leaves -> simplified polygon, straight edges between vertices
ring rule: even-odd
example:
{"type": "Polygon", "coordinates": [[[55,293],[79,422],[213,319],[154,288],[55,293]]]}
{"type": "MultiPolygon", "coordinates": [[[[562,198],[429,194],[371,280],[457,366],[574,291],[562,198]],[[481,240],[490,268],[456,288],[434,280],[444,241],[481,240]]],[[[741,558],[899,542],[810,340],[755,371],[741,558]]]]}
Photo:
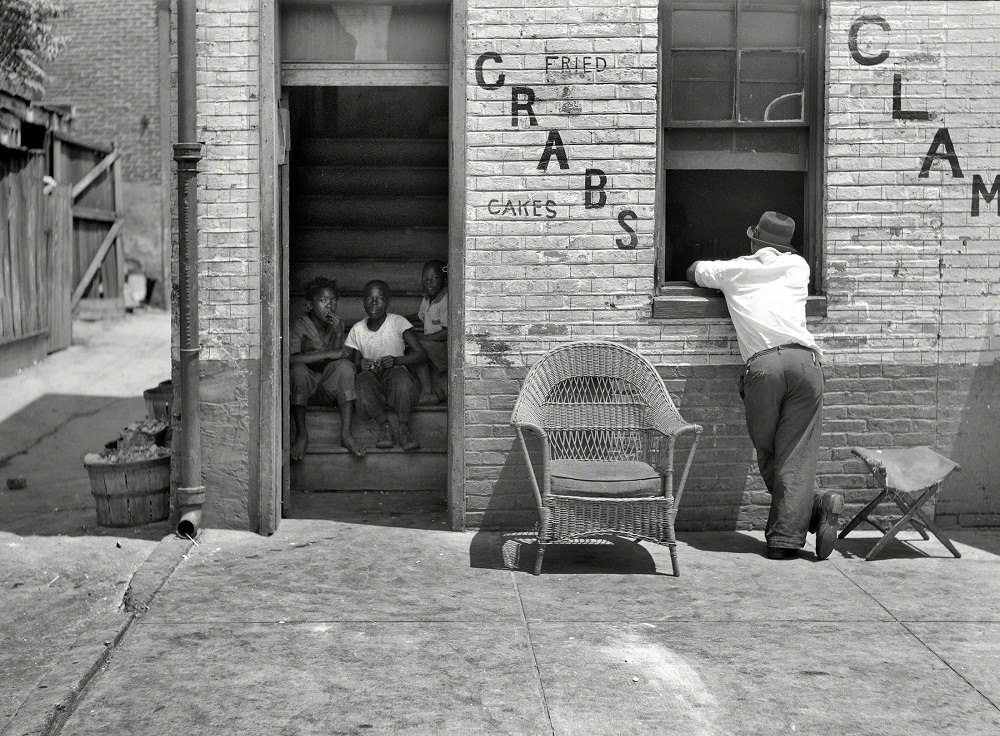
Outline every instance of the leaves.
{"type": "Polygon", "coordinates": [[[54,59],[65,45],[66,39],[56,33],[53,21],[68,12],[65,0],[0,0],[0,87],[12,93],[31,98],[40,97],[44,91],[43,83],[45,79],[43,64],[54,59]]]}

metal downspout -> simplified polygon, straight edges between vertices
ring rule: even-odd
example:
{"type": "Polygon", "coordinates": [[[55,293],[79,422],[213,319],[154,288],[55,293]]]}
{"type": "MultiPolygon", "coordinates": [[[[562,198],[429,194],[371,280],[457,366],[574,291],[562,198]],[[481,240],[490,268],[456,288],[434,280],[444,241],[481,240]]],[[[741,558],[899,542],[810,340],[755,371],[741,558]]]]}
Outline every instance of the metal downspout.
{"type": "Polygon", "coordinates": [[[179,364],[181,424],[179,442],[179,481],[176,498],[179,517],[177,535],[194,538],[199,530],[205,493],[201,470],[199,366],[198,271],[197,166],[202,156],[202,144],[196,141],[196,0],[178,0],[178,141],[174,146],[174,159],[177,163],[179,243],[179,364]]]}

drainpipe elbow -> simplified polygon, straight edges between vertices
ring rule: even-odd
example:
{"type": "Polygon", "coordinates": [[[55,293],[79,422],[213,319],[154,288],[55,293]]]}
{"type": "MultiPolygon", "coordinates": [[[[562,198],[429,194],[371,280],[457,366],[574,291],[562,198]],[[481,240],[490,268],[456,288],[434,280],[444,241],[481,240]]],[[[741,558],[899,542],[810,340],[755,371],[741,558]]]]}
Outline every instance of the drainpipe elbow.
{"type": "Polygon", "coordinates": [[[176,532],[179,537],[194,539],[197,535],[200,529],[202,511],[200,508],[188,511],[181,516],[177,525],[176,532]]]}

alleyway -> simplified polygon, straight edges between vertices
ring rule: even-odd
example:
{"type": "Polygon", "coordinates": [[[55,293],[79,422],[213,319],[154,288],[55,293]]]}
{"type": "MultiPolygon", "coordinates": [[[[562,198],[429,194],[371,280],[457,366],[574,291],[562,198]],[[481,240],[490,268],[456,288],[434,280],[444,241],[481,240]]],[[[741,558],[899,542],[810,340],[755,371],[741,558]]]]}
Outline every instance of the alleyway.
{"type": "Polygon", "coordinates": [[[35,716],[32,696],[49,690],[47,682],[56,663],[77,661],[78,677],[87,671],[126,616],[121,610],[122,599],[132,575],[168,530],[166,522],[133,528],[116,529],[98,526],[88,478],[81,460],[84,453],[97,450],[127,424],[144,418],[143,391],[170,376],[170,315],[164,311],[139,311],[119,320],[74,323],[74,344],[13,376],[0,379],[0,617],[3,621],[0,655],[0,734],[11,718],[35,716]],[[6,479],[24,479],[25,489],[8,489],[6,479]]]}

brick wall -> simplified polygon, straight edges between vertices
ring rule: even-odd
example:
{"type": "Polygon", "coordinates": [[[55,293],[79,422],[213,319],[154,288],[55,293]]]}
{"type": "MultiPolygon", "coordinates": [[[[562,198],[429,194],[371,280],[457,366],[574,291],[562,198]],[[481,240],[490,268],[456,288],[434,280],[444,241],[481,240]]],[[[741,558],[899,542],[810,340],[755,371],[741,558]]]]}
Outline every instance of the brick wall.
{"type": "Polygon", "coordinates": [[[844,407],[850,416],[866,421],[859,434],[829,437],[829,445],[933,445],[963,464],[963,471],[949,481],[938,508],[948,523],[996,522],[1000,498],[994,479],[1000,466],[975,430],[995,425],[998,411],[983,378],[995,375],[1000,324],[1000,197],[989,203],[983,198],[1000,175],[997,116],[1000,111],[1000,2],[833,3],[830,7],[827,80],[826,275],[830,317],[817,327],[825,343],[838,345],[833,356],[838,365],[859,364],[862,393],[844,407]],[[854,53],[850,43],[852,26],[857,28],[854,53]]]}
{"type": "MultiPolygon", "coordinates": [[[[466,288],[467,436],[467,520],[471,526],[526,526],[535,522],[530,492],[507,422],[519,379],[538,354],[560,342],[594,336],[617,340],[638,348],[658,366],[686,418],[705,425],[705,434],[677,523],[686,528],[761,527],[770,501],[756,470],[735,385],[740,359],[729,320],[656,321],[649,318],[653,271],[652,187],[654,178],[656,2],[595,3],[591,0],[562,0],[525,7],[515,0],[471,0],[469,6],[466,288]],[[606,207],[586,210],[583,190],[587,168],[601,168],[608,177],[606,207]],[[560,132],[570,166],[537,169],[551,128],[560,132]],[[636,249],[620,249],[619,212],[635,211],[636,249]],[[561,67],[561,59],[589,56],[606,58],[606,70],[561,67]],[[532,89],[537,126],[532,123],[514,86],[532,89]],[[515,207],[524,201],[543,203],[542,216],[515,207]],[[521,103],[516,127],[511,124],[513,102],[521,103]],[[484,53],[483,74],[478,79],[474,67],[484,53]]],[[[972,212],[973,175],[979,174],[988,193],[1000,169],[996,130],[1000,2],[857,2],[831,2],[827,20],[827,113],[823,281],[829,316],[809,322],[826,354],[828,389],[819,485],[845,490],[852,505],[868,499],[870,479],[850,452],[852,446],[934,445],[966,465],[940,504],[949,521],[991,522],[1000,508],[993,481],[996,459],[973,450],[976,431],[996,421],[996,404],[981,401],[997,358],[1000,197],[972,212]],[[882,16],[859,24],[856,54],[866,58],[890,51],[883,64],[859,64],[850,51],[851,26],[864,16],[882,16]],[[896,73],[903,75],[901,110],[927,110],[928,116],[892,115],[896,73]],[[963,177],[953,170],[941,128],[947,128],[963,177]],[[923,178],[920,169],[937,136],[939,144],[923,178]]]]}
{"type": "Polygon", "coordinates": [[[73,105],[76,113],[71,126],[77,135],[96,142],[115,143],[123,153],[123,176],[130,181],[160,182],[160,130],[158,61],[157,0],[88,0],[72,3],[69,14],[56,22],[58,32],[67,38],[67,44],[56,60],[45,68],[50,77],[46,85],[45,101],[73,105]]]}
{"type": "MultiPolygon", "coordinates": [[[[677,523],[684,528],[743,528],[762,525],[769,500],[758,477],[735,386],[740,360],[729,320],[653,320],[657,1],[565,0],[469,0],[466,68],[467,120],[465,317],[466,407],[466,519],[470,526],[528,527],[535,519],[525,473],[507,420],[526,367],[549,347],[583,337],[610,338],[637,347],[657,365],[687,418],[705,425],[705,434],[677,523]]],[[[965,465],[938,508],[954,523],[1000,521],[995,451],[979,449],[995,419],[997,371],[1000,198],[985,201],[1000,167],[996,129],[1000,2],[844,2],[832,0],[827,16],[827,112],[823,274],[829,316],[810,322],[826,353],[828,388],[819,484],[846,490],[853,504],[866,499],[869,480],[849,447],[933,444],[965,465]],[[867,59],[889,50],[881,64],[858,63],[850,49],[851,28],[864,16],[877,16],[858,25],[855,54],[867,59]],[[899,111],[927,111],[928,116],[893,116],[896,73],[902,74],[899,111]],[[978,215],[973,213],[973,191],[980,191],[978,215]]],[[[203,413],[210,426],[206,461],[222,467],[220,515],[246,491],[250,431],[245,425],[260,346],[257,63],[257,0],[215,0],[199,4],[199,135],[207,144],[200,186],[202,340],[213,397],[203,413]],[[226,425],[237,426],[236,453],[227,460],[220,454],[226,425]]]]}
{"type": "MultiPolygon", "coordinates": [[[[45,68],[48,75],[44,102],[73,105],[72,133],[86,141],[102,144],[113,144],[120,153],[125,226],[123,236],[126,256],[139,264],[146,275],[163,283],[166,279],[164,263],[166,208],[161,163],[160,60],[157,8],[158,0],[89,0],[70,3],[70,12],[56,22],[57,32],[68,40],[60,55],[45,68]]],[[[165,305],[169,298],[161,287],[156,293],[155,303],[165,305]]]]}
{"type": "Polygon", "coordinates": [[[197,125],[199,140],[205,144],[204,156],[199,166],[198,208],[199,224],[199,280],[203,350],[202,357],[207,360],[243,360],[260,358],[260,226],[259,189],[259,21],[257,0],[198,0],[197,125]]]}
{"type": "MultiPolygon", "coordinates": [[[[260,306],[259,67],[259,0],[197,0],[197,136],[204,146],[198,174],[199,320],[201,379],[202,465],[207,492],[204,524],[247,529],[250,523],[249,496],[251,468],[256,466],[252,406],[257,400],[260,351],[260,306]]],[[[174,275],[174,362],[178,361],[177,286],[174,275]]],[[[174,195],[173,262],[177,263],[176,191],[174,195]]],[[[176,8],[171,35],[173,66],[176,70],[176,8]]],[[[172,122],[176,140],[176,94],[172,122]]]]}
{"type": "Polygon", "coordinates": [[[594,335],[625,337],[631,341],[659,335],[659,328],[647,326],[655,260],[653,218],[655,177],[657,1],[599,3],[589,0],[532,3],[472,0],[468,6],[466,226],[466,353],[467,521],[474,526],[526,525],[535,519],[519,456],[513,449],[508,417],[524,366],[558,342],[594,335]]]}

